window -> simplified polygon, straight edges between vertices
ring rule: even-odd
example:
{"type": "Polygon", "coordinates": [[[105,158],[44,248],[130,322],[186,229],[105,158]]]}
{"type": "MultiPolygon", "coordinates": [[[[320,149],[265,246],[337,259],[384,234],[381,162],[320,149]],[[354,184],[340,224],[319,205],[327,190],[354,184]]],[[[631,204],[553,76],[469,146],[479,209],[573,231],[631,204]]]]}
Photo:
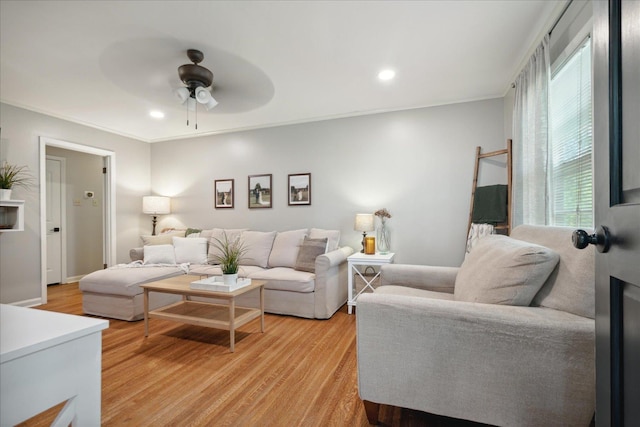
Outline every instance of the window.
{"type": "Polygon", "coordinates": [[[549,152],[549,225],[554,225],[592,228],[594,223],[593,214],[593,176],[592,147],[593,143],[592,122],[591,77],[591,43],[589,37],[560,68],[552,75],[550,87],[549,118],[550,131],[549,152]]]}

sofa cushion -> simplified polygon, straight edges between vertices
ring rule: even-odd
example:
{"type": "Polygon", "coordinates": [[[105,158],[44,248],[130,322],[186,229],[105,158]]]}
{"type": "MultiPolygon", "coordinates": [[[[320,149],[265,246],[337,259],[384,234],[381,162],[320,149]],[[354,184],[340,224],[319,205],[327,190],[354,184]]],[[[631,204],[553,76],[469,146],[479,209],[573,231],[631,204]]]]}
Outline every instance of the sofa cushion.
{"type": "Polygon", "coordinates": [[[265,288],[268,289],[307,293],[314,291],[315,285],[315,274],[307,272],[294,270],[290,268],[282,267],[277,267],[251,273],[248,277],[257,280],[266,280],[265,288]]]}
{"type": "Polygon", "coordinates": [[[173,237],[173,243],[175,254],[175,259],[176,263],[206,264],[207,260],[207,239],[200,237],[173,237]]]}
{"type": "Polygon", "coordinates": [[[152,245],[144,246],[144,264],[176,264],[175,252],[173,245],[169,244],[165,244],[161,245],[152,245]]]}
{"type": "Polygon", "coordinates": [[[340,230],[328,230],[313,228],[311,228],[308,236],[310,239],[327,238],[328,240],[326,252],[330,252],[336,250],[339,246],[340,234],[340,230]]]}
{"type": "Polygon", "coordinates": [[[201,237],[205,238],[209,241],[211,238],[213,233],[213,229],[204,229],[202,230],[201,230],[198,237],[201,237]]]}
{"type": "Polygon", "coordinates": [[[231,242],[240,237],[240,235],[247,229],[225,229],[215,228],[211,230],[203,230],[201,233],[201,237],[206,237],[210,231],[210,236],[208,252],[208,263],[213,264],[217,264],[216,260],[219,255],[220,257],[221,252],[217,245],[219,245],[218,241],[224,242],[226,233],[227,240],[231,242]]]}
{"type": "Polygon", "coordinates": [[[318,256],[324,254],[327,247],[328,241],[327,237],[323,238],[313,239],[305,237],[296,260],[295,266],[295,270],[304,271],[314,273],[315,271],[315,261],[318,256]]]}
{"type": "Polygon", "coordinates": [[[184,271],[177,266],[165,266],[125,267],[118,266],[96,271],[85,276],[79,281],[79,289],[83,292],[92,292],[102,294],[109,294],[129,296],[134,296],[143,293],[142,289],[139,285],[180,275],[184,275],[184,271]]]}
{"type": "Polygon", "coordinates": [[[185,230],[173,230],[155,236],[145,235],[140,236],[144,246],[156,245],[167,244],[173,244],[172,237],[185,237],[185,230]]]}
{"type": "Polygon", "coordinates": [[[251,265],[266,268],[268,265],[269,256],[271,251],[276,234],[276,232],[244,231],[241,235],[242,243],[246,251],[241,260],[241,265],[251,265]]]}
{"type": "Polygon", "coordinates": [[[269,256],[269,267],[287,267],[294,268],[299,251],[304,239],[308,231],[307,229],[301,229],[299,230],[294,230],[277,233],[273,243],[273,247],[269,256]]]}
{"type": "Polygon", "coordinates": [[[559,255],[546,247],[500,235],[488,235],[481,238],[465,259],[459,271],[455,281],[454,300],[483,303],[524,306],[528,306],[558,263],[559,255]]]}

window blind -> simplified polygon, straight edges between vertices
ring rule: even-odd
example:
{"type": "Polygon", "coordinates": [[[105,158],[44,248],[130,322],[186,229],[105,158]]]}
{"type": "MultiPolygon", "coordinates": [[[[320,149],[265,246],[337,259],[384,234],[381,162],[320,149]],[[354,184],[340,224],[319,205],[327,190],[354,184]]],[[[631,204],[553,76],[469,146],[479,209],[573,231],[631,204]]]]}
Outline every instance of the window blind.
{"type": "Polygon", "coordinates": [[[550,87],[549,121],[550,125],[549,192],[549,208],[548,217],[551,225],[571,226],[592,228],[594,223],[593,214],[593,173],[592,150],[593,142],[591,84],[591,39],[587,39],[552,77],[550,87]]]}

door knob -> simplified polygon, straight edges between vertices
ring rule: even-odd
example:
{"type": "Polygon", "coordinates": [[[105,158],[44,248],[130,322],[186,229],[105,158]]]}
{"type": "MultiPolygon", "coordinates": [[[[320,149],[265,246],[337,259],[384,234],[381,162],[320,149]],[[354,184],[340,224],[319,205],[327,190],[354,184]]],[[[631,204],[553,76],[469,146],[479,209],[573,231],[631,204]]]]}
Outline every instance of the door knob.
{"type": "Polygon", "coordinates": [[[56,227],[51,230],[54,232],[60,232],[60,228],[58,227],[56,227]]]}
{"type": "Polygon", "coordinates": [[[609,250],[611,241],[609,230],[606,226],[599,226],[596,230],[595,234],[589,235],[586,231],[579,229],[574,231],[572,235],[572,242],[574,246],[579,249],[584,249],[590,244],[595,245],[598,252],[605,253],[609,250]]]}

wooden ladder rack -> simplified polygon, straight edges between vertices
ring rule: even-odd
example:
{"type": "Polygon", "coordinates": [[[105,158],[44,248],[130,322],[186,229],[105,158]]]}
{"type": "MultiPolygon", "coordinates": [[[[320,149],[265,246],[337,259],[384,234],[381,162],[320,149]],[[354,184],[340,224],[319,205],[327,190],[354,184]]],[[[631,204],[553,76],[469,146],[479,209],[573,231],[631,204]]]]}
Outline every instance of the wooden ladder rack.
{"type": "Polygon", "coordinates": [[[478,177],[480,162],[480,160],[487,158],[503,155],[507,155],[507,222],[496,225],[496,230],[506,230],[506,234],[509,235],[511,231],[511,219],[512,189],[512,139],[507,139],[507,149],[498,150],[486,153],[481,153],[481,146],[476,147],[476,154],[474,172],[473,183],[471,197],[469,216],[467,232],[467,237],[471,228],[475,194],[478,182],[478,177]]]}

